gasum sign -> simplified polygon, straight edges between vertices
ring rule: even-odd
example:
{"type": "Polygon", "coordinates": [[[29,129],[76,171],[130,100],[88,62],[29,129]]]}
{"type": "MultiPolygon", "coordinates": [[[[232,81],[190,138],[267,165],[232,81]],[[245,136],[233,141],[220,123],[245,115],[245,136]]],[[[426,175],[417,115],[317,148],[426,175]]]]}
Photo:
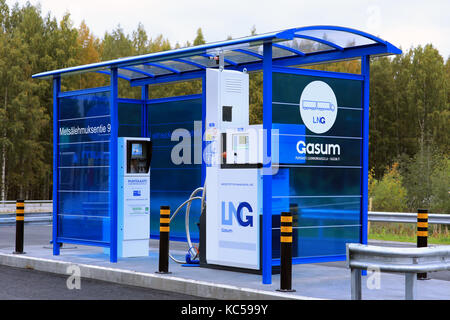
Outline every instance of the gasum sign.
{"type": "Polygon", "coordinates": [[[278,159],[273,159],[273,163],[289,164],[354,166],[359,164],[361,150],[360,123],[360,88],[357,83],[351,81],[339,79],[328,79],[299,75],[294,77],[281,74],[277,74],[276,99],[273,105],[273,134],[278,135],[278,139],[274,139],[272,143],[279,143],[279,149],[278,159]],[[291,86],[295,85],[296,89],[287,90],[283,89],[288,80],[291,86]],[[337,104],[341,101],[342,106],[337,104]]]}

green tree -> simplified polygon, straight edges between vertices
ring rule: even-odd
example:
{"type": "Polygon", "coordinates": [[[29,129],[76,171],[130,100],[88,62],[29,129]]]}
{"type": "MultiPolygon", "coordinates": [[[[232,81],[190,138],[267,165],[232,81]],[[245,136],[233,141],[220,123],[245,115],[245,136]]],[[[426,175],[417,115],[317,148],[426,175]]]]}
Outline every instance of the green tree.
{"type": "Polygon", "coordinates": [[[385,211],[402,212],[407,209],[406,200],[407,191],[403,186],[402,181],[403,179],[398,170],[398,164],[394,163],[393,165],[379,181],[373,180],[371,182],[371,191],[369,195],[372,199],[372,210],[377,211],[385,211]]]}
{"type": "Polygon", "coordinates": [[[436,166],[431,176],[431,203],[430,208],[432,212],[441,213],[445,213],[450,214],[450,160],[448,157],[441,159],[436,166]]]}
{"type": "MultiPolygon", "coordinates": [[[[84,20],[83,20],[80,25],[78,32],[77,42],[79,47],[78,56],[78,61],[81,65],[99,62],[101,54],[102,49],[102,45],[99,38],[92,34],[84,20]]],[[[99,73],[88,73],[78,75],[80,83],[79,84],[79,89],[95,87],[108,85],[108,79],[103,75],[99,73]]]]}
{"type": "Polygon", "coordinates": [[[436,171],[444,157],[435,146],[431,148],[425,148],[424,151],[420,151],[412,157],[404,161],[401,165],[400,170],[404,179],[404,184],[408,193],[408,206],[413,213],[419,208],[430,208],[433,200],[433,184],[432,177],[433,173],[437,179],[438,174],[442,173],[442,171],[436,171]]]}
{"type": "Polygon", "coordinates": [[[369,115],[370,122],[369,155],[369,165],[374,171],[375,177],[381,177],[387,167],[392,166],[395,157],[398,153],[397,146],[397,139],[392,137],[397,137],[398,131],[398,126],[396,119],[399,115],[394,103],[396,91],[391,61],[387,58],[381,58],[373,62],[371,68],[370,92],[369,115]]]}
{"type": "Polygon", "coordinates": [[[47,86],[37,83],[31,79],[31,75],[36,71],[41,56],[45,56],[45,44],[42,39],[46,26],[37,8],[28,4],[21,8],[14,6],[8,17],[3,16],[7,19],[4,38],[2,57],[7,63],[3,64],[0,71],[3,90],[0,94],[3,102],[0,130],[3,134],[2,174],[7,186],[4,190],[7,197],[11,195],[24,198],[34,197],[33,193],[42,194],[45,190],[34,188],[44,181],[46,173],[50,170],[50,165],[45,156],[45,143],[41,139],[45,133],[43,129],[47,126],[49,118],[45,108],[42,104],[40,98],[41,88],[47,86]]]}
{"type": "Polygon", "coordinates": [[[201,28],[199,28],[197,29],[196,38],[194,40],[193,45],[195,46],[203,44],[207,43],[206,42],[201,28]]]}

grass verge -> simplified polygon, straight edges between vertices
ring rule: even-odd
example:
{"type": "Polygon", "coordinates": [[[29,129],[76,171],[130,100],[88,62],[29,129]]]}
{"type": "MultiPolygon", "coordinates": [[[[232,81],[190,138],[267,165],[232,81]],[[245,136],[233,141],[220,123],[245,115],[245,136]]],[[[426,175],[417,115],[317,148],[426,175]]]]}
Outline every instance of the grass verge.
{"type": "MultiPolygon", "coordinates": [[[[416,234],[416,225],[409,223],[399,223],[377,222],[369,222],[369,234],[368,236],[369,240],[382,240],[387,241],[410,242],[414,243],[417,241],[416,234]]],[[[450,226],[430,224],[428,230],[428,243],[431,244],[450,245],[450,226]]]]}

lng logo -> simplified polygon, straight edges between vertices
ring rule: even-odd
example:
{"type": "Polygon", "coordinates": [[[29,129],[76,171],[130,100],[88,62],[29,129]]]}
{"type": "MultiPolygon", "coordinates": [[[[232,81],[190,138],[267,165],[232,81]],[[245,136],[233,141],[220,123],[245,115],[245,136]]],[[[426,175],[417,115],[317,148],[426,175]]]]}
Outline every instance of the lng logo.
{"type": "Polygon", "coordinates": [[[243,209],[245,208],[249,213],[253,212],[251,205],[247,202],[242,202],[238,204],[237,210],[232,201],[228,203],[228,216],[226,210],[226,202],[222,201],[222,225],[233,225],[233,215],[239,224],[244,227],[248,226],[253,227],[253,216],[249,215],[243,216],[243,209]]]}
{"type": "Polygon", "coordinates": [[[313,81],[306,86],[301,94],[299,106],[300,106],[300,115],[306,127],[311,131],[317,134],[321,134],[327,132],[333,125],[336,119],[337,113],[337,100],[333,91],[329,85],[322,81],[313,81]]]}

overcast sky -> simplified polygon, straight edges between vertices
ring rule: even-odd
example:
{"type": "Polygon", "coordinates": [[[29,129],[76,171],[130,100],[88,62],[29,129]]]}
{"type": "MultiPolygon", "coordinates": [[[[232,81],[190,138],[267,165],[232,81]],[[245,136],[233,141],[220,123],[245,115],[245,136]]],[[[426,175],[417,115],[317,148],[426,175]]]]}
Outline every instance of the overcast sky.
{"type": "MultiPolygon", "coordinates": [[[[49,12],[59,20],[66,11],[70,12],[73,23],[78,27],[83,18],[95,36],[102,37],[106,31],[110,32],[119,24],[127,34],[135,30],[139,22],[143,24],[150,38],[160,34],[169,39],[173,46],[177,41],[182,45],[187,41],[193,41],[197,28],[201,27],[207,42],[224,40],[229,36],[236,38],[249,35],[251,28],[255,26],[258,34],[290,28],[312,25],[336,25],[350,27],[366,31],[405,49],[421,44],[432,43],[446,59],[450,56],[450,0],[382,0],[378,1],[370,0],[234,0],[177,0],[28,0],[33,4],[41,3],[42,12],[45,16],[49,12]]],[[[8,5],[12,6],[16,2],[23,4],[25,0],[7,0],[8,5]]]]}

